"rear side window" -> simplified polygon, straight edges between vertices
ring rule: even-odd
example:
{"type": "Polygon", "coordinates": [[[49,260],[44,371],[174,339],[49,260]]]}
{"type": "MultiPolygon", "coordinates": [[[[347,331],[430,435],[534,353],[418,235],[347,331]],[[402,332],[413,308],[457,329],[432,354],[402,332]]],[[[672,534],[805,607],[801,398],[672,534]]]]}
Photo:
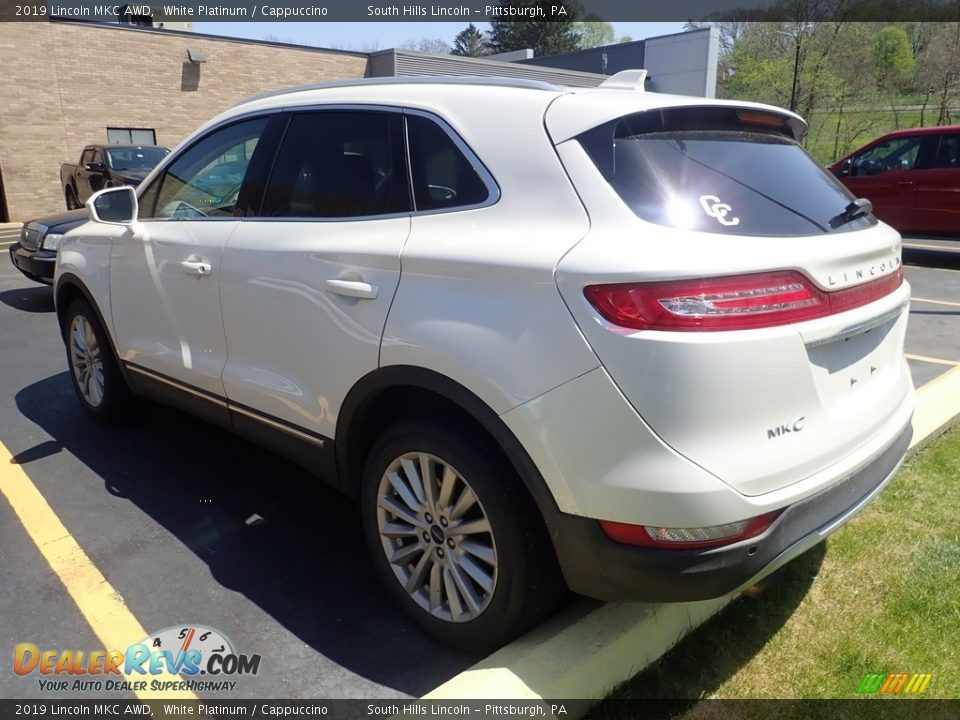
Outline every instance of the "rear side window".
{"type": "Polygon", "coordinates": [[[340,111],[318,111],[294,115],[283,139],[267,187],[261,215],[265,217],[332,218],[368,217],[410,211],[410,202],[402,136],[402,117],[399,113],[340,111]]]}
{"type": "Polygon", "coordinates": [[[794,141],[765,127],[753,127],[730,121],[702,123],[708,127],[698,129],[695,115],[681,115],[682,122],[650,123],[647,118],[632,116],[590,130],[578,139],[618,195],[641,218],[660,225],[723,234],[785,236],[809,235],[864,228],[877,222],[867,214],[845,221],[842,214],[854,197],[794,141]]]}
{"type": "Polygon", "coordinates": [[[485,173],[478,161],[470,161],[450,134],[432,120],[418,115],[410,114],[407,118],[407,129],[410,153],[411,170],[416,210],[423,211],[458,208],[481,205],[490,199],[492,193],[481,176],[481,172],[485,173]]]}
{"type": "Polygon", "coordinates": [[[940,169],[953,169],[960,168],[960,135],[944,135],[940,139],[936,154],[933,162],[932,167],[940,169]]]}

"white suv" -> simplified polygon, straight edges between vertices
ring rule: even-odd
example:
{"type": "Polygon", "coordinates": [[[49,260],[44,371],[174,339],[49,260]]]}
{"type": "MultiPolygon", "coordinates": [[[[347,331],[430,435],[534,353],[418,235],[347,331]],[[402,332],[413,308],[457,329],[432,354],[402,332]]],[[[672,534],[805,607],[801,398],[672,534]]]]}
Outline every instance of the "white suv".
{"type": "Polygon", "coordinates": [[[87,202],[91,220],[62,239],[56,275],[56,304],[77,395],[93,417],[108,418],[131,392],[176,405],[287,455],[358,499],[373,561],[387,589],[427,632],[461,646],[489,648],[523,631],[564,597],[564,588],[605,600],[679,601],[709,598],[744,589],[814,545],[860,510],[891,478],[907,450],[914,396],[903,350],[909,294],[900,263],[900,239],[796,144],[806,126],[795,114],[762,105],[645,93],[635,71],[588,90],[506,79],[412,78],[296,88],[245,100],[203,127],[161,163],[138,188],[109,188],[87,202]]]}

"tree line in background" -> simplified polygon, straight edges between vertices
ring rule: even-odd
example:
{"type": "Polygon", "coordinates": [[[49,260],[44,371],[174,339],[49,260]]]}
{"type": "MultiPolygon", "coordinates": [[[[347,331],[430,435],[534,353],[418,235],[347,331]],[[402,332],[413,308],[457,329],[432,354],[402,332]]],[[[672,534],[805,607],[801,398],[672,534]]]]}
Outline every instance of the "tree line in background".
{"type": "MultiPolygon", "coordinates": [[[[720,47],[717,97],[753,100],[793,109],[811,124],[806,147],[823,162],[831,162],[886,131],[902,128],[949,124],[960,120],[960,23],[946,22],[873,23],[869,22],[764,22],[728,21],[711,23],[719,29],[720,47]]],[[[708,23],[687,23],[690,29],[705,27],[708,23]]]]}

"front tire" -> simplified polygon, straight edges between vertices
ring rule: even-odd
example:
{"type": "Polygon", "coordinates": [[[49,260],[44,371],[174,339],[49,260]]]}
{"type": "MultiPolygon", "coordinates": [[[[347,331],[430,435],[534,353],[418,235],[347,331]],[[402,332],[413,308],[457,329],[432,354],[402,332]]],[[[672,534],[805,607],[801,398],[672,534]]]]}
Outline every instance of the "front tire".
{"type": "Polygon", "coordinates": [[[121,373],[107,336],[92,308],[86,300],[78,298],[70,304],[67,311],[64,336],[71,379],[80,403],[87,412],[97,420],[108,420],[118,415],[129,399],[129,390],[121,373]]]}
{"type": "Polygon", "coordinates": [[[490,650],[518,636],[559,605],[566,595],[554,556],[536,508],[513,470],[480,438],[433,422],[409,421],[393,426],[376,443],[367,462],[361,495],[364,531],[377,573],[391,596],[424,631],[445,644],[470,651],[490,650]]]}

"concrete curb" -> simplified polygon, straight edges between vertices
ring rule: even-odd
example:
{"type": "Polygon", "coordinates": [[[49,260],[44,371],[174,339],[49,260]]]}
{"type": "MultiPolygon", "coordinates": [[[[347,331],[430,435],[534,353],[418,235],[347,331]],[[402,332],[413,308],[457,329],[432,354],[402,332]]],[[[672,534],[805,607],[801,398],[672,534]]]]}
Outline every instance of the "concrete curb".
{"type": "MultiPolygon", "coordinates": [[[[584,600],[426,694],[423,699],[434,700],[601,700],[619,684],[629,679],[661,657],[686,635],[734,600],[734,595],[714,600],[683,604],[602,603],[584,600]]],[[[913,456],[960,420],[960,366],[933,379],[917,391],[917,407],[913,421],[914,435],[907,457],[913,456]]],[[[581,703],[563,718],[571,718],[586,711],[591,703],[581,703]]]]}

